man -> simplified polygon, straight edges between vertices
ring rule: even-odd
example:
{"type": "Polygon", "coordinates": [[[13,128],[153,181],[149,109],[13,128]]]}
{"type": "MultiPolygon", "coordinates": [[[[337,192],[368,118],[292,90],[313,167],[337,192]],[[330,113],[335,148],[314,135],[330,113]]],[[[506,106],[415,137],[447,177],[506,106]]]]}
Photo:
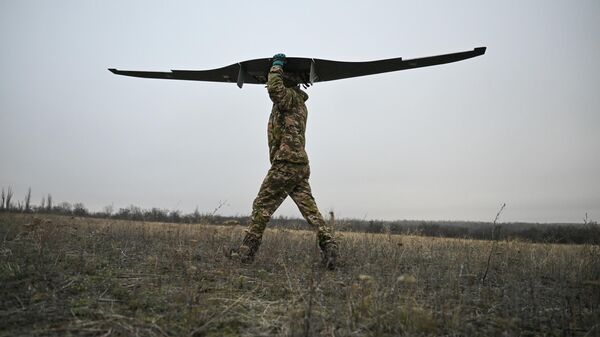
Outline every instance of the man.
{"type": "Polygon", "coordinates": [[[232,255],[237,255],[242,262],[252,262],[259,248],[265,228],[272,215],[288,195],[292,198],[308,223],[316,230],[325,266],[329,269],[335,269],[338,248],[333,236],[331,228],[327,225],[319,211],[312,195],[309,180],[310,171],[308,158],[305,149],[305,133],[307,117],[307,110],[305,102],[308,98],[307,94],[301,90],[298,84],[286,79],[283,69],[285,62],[285,54],[278,54],[273,57],[273,62],[268,75],[267,87],[273,106],[268,125],[268,139],[271,167],[266,176],[254,201],[251,220],[240,248],[232,251],[232,255]]]}

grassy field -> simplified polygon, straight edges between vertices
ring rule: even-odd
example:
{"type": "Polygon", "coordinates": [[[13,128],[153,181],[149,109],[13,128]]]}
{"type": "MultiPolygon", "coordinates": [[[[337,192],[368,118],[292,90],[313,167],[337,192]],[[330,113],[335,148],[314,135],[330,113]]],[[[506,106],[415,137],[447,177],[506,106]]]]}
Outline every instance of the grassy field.
{"type": "Polygon", "coordinates": [[[554,245],[507,241],[497,242],[376,234],[339,233],[341,267],[334,272],[322,270],[314,233],[309,231],[268,230],[256,261],[250,265],[241,265],[224,257],[223,250],[240,242],[243,228],[239,226],[222,227],[198,225],[180,225],[4,213],[0,218],[0,336],[339,336],[478,336],[600,336],[600,247],[588,245],[554,245]],[[485,282],[482,281],[492,246],[493,250],[485,282]]]}

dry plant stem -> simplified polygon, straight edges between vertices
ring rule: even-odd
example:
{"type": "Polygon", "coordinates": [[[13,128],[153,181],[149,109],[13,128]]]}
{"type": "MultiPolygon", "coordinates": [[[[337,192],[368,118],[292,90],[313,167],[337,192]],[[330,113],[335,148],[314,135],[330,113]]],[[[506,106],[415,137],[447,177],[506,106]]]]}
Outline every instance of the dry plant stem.
{"type": "Polygon", "coordinates": [[[503,203],[498,212],[493,222],[492,239],[492,245],[488,257],[485,271],[481,281],[483,286],[485,283],[486,277],[487,277],[491,261],[491,258],[498,241],[494,234],[496,234],[497,226],[497,221],[499,217],[507,204],[503,203]]]}
{"type": "MultiPolygon", "coordinates": [[[[330,217],[330,226],[332,231],[332,235],[336,236],[335,235],[335,217],[334,212],[332,209],[329,213],[330,217]]],[[[586,216],[587,218],[587,214],[586,212],[586,216]]]]}
{"type": "MultiPolygon", "coordinates": [[[[316,290],[318,283],[320,279],[320,275],[317,269],[318,269],[320,250],[317,237],[315,241],[313,252],[313,258],[311,264],[311,272],[309,282],[308,304],[305,310],[304,321],[304,336],[309,337],[311,334],[310,324],[312,319],[313,303],[316,290]]],[[[333,214],[333,212],[330,213],[333,214]]]]}
{"type": "Polygon", "coordinates": [[[213,314],[204,324],[190,334],[190,336],[194,336],[198,333],[202,331],[211,323],[212,323],[215,318],[223,316],[225,314],[235,306],[237,305],[245,299],[246,295],[242,295],[237,298],[233,303],[228,306],[221,312],[217,315],[218,314],[213,314]]]}
{"type": "Polygon", "coordinates": [[[592,331],[596,329],[598,327],[600,327],[600,324],[596,324],[598,325],[595,325],[588,331],[587,332],[583,337],[585,337],[592,336],[590,335],[592,331]]]}
{"type": "Polygon", "coordinates": [[[313,273],[311,273],[311,276],[309,285],[308,304],[304,317],[304,335],[305,337],[309,337],[310,335],[310,325],[312,313],[313,298],[314,286],[314,282],[315,282],[313,273]]]}
{"type": "Polygon", "coordinates": [[[212,216],[216,215],[216,214],[227,202],[227,200],[223,200],[225,201],[219,201],[217,206],[215,208],[210,215],[212,216]]]}

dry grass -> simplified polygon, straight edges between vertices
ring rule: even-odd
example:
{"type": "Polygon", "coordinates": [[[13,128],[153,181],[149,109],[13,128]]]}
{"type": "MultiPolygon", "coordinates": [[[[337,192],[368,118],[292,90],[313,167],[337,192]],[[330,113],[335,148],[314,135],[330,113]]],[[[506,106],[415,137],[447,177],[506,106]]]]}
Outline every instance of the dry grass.
{"type": "Polygon", "coordinates": [[[223,257],[222,250],[240,242],[243,228],[132,222],[51,216],[36,218],[30,215],[1,214],[0,222],[0,336],[271,336],[396,336],[400,335],[493,336],[596,336],[600,335],[600,247],[587,245],[575,246],[525,243],[512,241],[497,243],[485,284],[481,283],[491,242],[377,234],[340,233],[339,240],[343,266],[333,273],[320,268],[314,233],[307,231],[271,230],[267,232],[256,262],[251,265],[240,265],[223,257]]]}

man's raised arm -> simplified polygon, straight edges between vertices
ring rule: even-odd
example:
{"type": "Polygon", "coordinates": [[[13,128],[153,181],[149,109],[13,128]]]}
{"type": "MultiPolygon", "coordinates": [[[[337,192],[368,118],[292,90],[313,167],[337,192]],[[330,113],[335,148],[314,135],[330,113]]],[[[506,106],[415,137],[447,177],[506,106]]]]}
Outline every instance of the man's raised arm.
{"type": "Polygon", "coordinates": [[[269,95],[272,101],[283,109],[286,110],[290,109],[293,105],[294,93],[292,89],[285,87],[283,79],[283,67],[285,63],[286,54],[276,54],[273,58],[273,63],[268,75],[267,87],[269,95]]]}

